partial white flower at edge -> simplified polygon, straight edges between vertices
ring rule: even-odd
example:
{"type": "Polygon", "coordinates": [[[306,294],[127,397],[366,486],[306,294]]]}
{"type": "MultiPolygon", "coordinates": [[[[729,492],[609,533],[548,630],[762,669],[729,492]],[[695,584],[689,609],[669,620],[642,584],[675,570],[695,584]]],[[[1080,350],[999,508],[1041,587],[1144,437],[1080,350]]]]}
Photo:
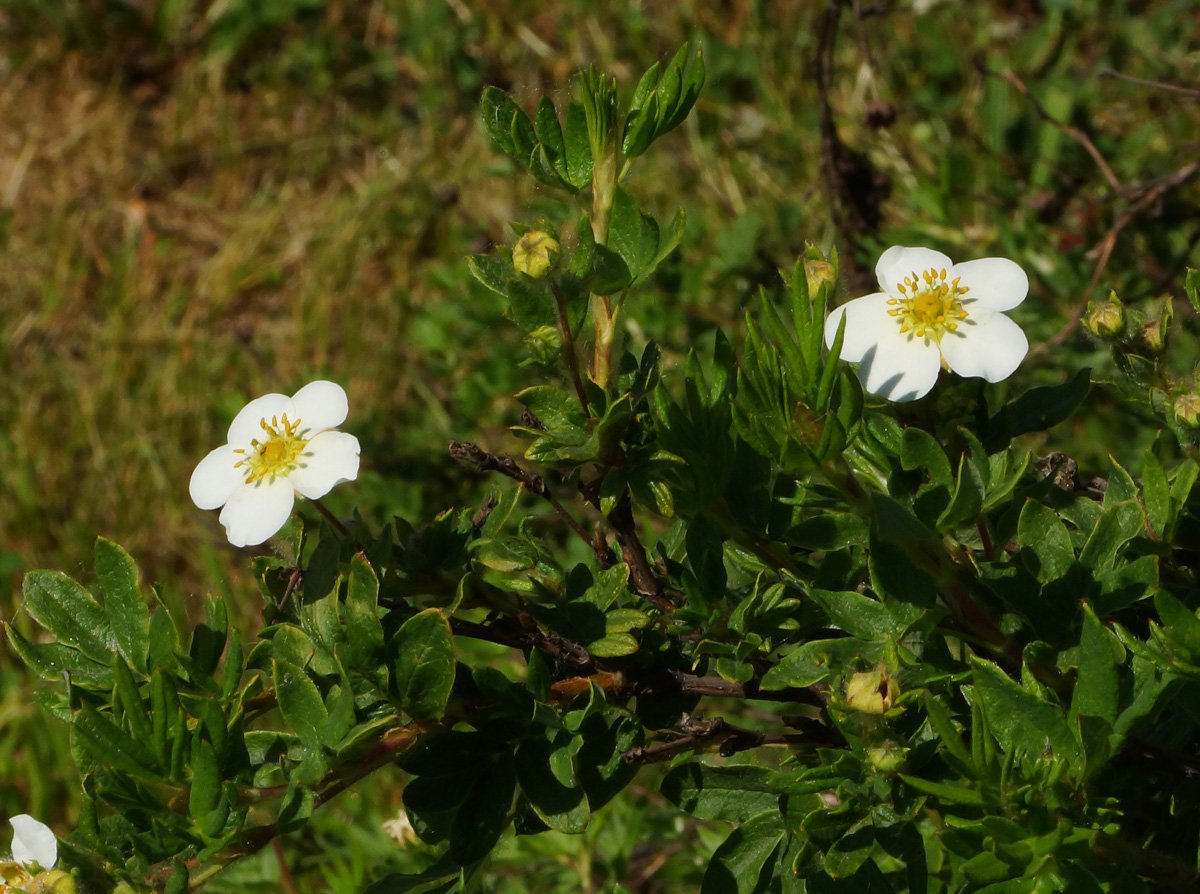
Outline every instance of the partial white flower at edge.
{"type": "Polygon", "coordinates": [[[1028,277],[1018,264],[1005,258],[986,258],[954,264],[945,254],[928,248],[893,246],[882,254],[875,268],[881,291],[851,301],[834,309],[825,320],[825,344],[831,348],[843,314],[846,322],[840,359],[860,364],[859,375],[865,389],[890,401],[918,400],[932,388],[942,367],[965,377],[979,377],[998,383],[1013,373],[1028,352],[1028,340],[1018,325],[1001,313],[1019,305],[1028,293],[1028,277]]]}
{"type": "Polygon", "coordinates": [[[219,517],[231,544],[240,547],[258,545],[276,533],[290,517],[296,494],[309,499],[319,499],[340,483],[356,479],[359,467],[360,444],[355,436],[334,430],[348,415],[348,401],[344,390],[334,382],[314,381],[291,397],[272,393],[251,401],[237,414],[228,431],[226,444],[211,451],[197,466],[190,479],[189,494],[199,509],[223,508],[219,517]]]}
{"type": "Polygon", "coordinates": [[[14,831],[11,851],[13,860],[27,868],[32,868],[35,864],[43,871],[51,870],[57,861],[57,840],[49,827],[29,815],[21,814],[9,819],[14,831]]]}

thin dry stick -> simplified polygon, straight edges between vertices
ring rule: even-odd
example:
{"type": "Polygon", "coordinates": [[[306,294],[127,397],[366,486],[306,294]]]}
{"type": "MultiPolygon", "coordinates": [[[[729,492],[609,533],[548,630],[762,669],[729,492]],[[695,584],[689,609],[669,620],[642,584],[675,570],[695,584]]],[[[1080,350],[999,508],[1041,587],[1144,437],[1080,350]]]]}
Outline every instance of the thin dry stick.
{"type": "Polygon", "coordinates": [[[1107,67],[1099,73],[1101,77],[1116,79],[1143,86],[1183,95],[1193,99],[1200,100],[1200,89],[1196,89],[1168,83],[1140,78],[1124,74],[1107,67]]]}

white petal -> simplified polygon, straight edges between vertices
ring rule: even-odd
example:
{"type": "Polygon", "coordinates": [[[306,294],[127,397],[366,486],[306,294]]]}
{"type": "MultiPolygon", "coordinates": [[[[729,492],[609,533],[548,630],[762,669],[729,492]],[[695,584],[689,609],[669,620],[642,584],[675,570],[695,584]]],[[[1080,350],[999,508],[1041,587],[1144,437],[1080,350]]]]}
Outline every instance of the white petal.
{"type": "Polygon", "coordinates": [[[925,395],[935,384],[941,365],[937,346],[927,339],[899,333],[898,328],[894,334],[889,333],[864,355],[859,372],[865,390],[891,401],[916,400],[925,395]]]}
{"type": "Polygon", "coordinates": [[[236,490],[244,484],[245,470],[234,467],[242,460],[243,456],[234,452],[234,448],[229,445],[224,445],[211,451],[196,467],[189,482],[189,493],[196,506],[201,509],[215,509],[223,506],[236,490]]]}
{"type": "Polygon", "coordinates": [[[826,347],[831,347],[843,314],[847,315],[847,320],[840,358],[848,362],[859,362],[870,348],[892,331],[899,332],[899,323],[887,314],[889,295],[876,293],[850,301],[834,309],[825,320],[824,336],[826,347]]]}
{"type": "Polygon", "coordinates": [[[919,276],[923,271],[932,269],[949,271],[953,264],[949,257],[940,252],[928,248],[893,246],[885,251],[880,257],[876,266],[876,274],[880,287],[892,296],[896,296],[900,294],[897,288],[903,281],[905,277],[915,274],[919,276]]]}
{"type": "Polygon", "coordinates": [[[961,278],[961,284],[969,289],[962,300],[969,313],[977,308],[992,311],[1005,311],[1017,306],[1024,300],[1028,292],[1029,281],[1027,275],[1019,265],[1007,258],[984,258],[957,264],[948,273],[948,279],[961,278]]]}
{"type": "Polygon", "coordinates": [[[287,478],[280,477],[270,484],[264,480],[252,485],[246,485],[236,490],[224,506],[219,519],[224,526],[230,543],[238,547],[259,545],[279,530],[289,518],[294,502],[294,489],[287,478]]]}
{"type": "Polygon", "coordinates": [[[286,413],[291,419],[296,415],[292,399],[282,394],[273,393],[256,398],[243,407],[231,424],[228,433],[227,442],[234,447],[245,447],[254,439],[262,440],[263,433],[262,421],[280,417],[286,413]]]}
{"type": "Polygon", "coordinates": [[[295,409],[296,416],[301,422],[300,433],[308,432],[314,434],[337,426],[344,422],[348,414],[348,398],[341,386],[329,381],[319,380],[308,384],[299,390],[292,398],[295,409]]]}
{"type": "Polygon", "coordinates": [[[360,445],[356,437],[346,433],[334,431],[326,431],[319,434],[310,441],[305,451],[303,465],[292,472],[289,477],[291,484],[298,493],[309,499],[316,499],[323,496],[337,484],[356,479],[359,468],[360,445]]]}
{"type": "Polygon", "coordinates": [[[21,814],[11,818],[10,823],[14,830],[12,845],[12,856],[15,861],[26,866],[36,863],[44,870],[49,870],[55,865],[57,858],[57,841],[49,827],[29,815],[21,814]]]}
{"type": "Polygon", "coordinates": [[[1028,341],[1020,326],[1002,314],[981,314],[967,319],[966,324],[953,333],[947,332],[941,343],[941,352],[950,368],[960,376],[985,378],[988,382],[998,382],[1012,374],[1024,358],[1028,350],[1028,341]]]}

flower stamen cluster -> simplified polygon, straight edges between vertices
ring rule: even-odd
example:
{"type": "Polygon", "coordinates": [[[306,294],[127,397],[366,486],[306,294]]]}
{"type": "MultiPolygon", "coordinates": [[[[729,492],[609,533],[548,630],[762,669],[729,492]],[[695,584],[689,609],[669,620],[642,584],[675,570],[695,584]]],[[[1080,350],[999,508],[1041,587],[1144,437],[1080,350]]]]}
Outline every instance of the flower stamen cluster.
{"type": "Polygon", "coordinates": [[[288,416],[285,412],[281,419],[273,415],[269,424],[264,418],[259,423],[268,436],[265,443],[253,438],[248,448],[233,449],[233,453],[246,457],[235,464],[234,468],[246,467],[246,484],[253,484],[265,479],[272,484],[278,476],[286,476],[302,464],[300,460],[308,443],[307,439],[298,436],[301,420],[289,421],[288,416]]]}
{"type": "Polygon", "coordinates": [[[886,303],[892,308],[888,314],[899,319],[901,333],[913,332],[917,338],[930,337],[939,344],[946,331],[956,331],[960,321],[965,320],[969,315],[962,305],[962,297],[970,290],[961,284],[961,277],[956,277],[948,283],[946,268],[940,270],[926,269],[920,276],[914,271],[895,287],[902,297],[889,299],[886,303]],[[924,286],[920,285],[923,277],[924,286]]]}

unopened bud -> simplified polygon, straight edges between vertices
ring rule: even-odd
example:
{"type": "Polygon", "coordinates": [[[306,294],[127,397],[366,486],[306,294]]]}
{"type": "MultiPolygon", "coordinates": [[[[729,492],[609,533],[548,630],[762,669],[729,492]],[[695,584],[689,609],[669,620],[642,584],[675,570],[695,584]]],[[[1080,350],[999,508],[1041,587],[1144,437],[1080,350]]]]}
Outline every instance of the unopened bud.
{"type": "Polygon", "coordinates": [[[1152,356],[1156,356],[1162,352],[1166,345],[1167,334],[1173,319],[1173,305],[1168,298],[1163,303],[1157,319],[1152,319],[1143,324],[1139,333],[1139,341],[1145,351],[1152,356]]]}
{"type": "Polygon", "coordinates": [[[560,249],[558,241],[545,232],[535,230],[526,233],[520,237],[513,249],[512,261],[515,269],[535,279],[546,275],[556,263],[560,249]]]}
{"type": "Polygon", "coordinates": [[[1172,409],[1175,419],[1184,425],[1194,428],[1200,428],[1200,396],[1193,394],[1188,394],[1176,398],[1172,405],[1172,409]]]}
{"type": "Polygon", "coordinates": [[[561,351],[562,345],[562,336],[559,330],[551,326],[541,326],[527,334],[525,340],[526,344],[537,363],[544,365],[549,365],[557,359],[561,351]]]}
{"type": "Polygon", "coordinates": [[[827,285],[827,294],[831,292],[836,280],[836,273],[833,265],[826,261],[806,260],[804,266],[809,294],[815,297],[821,285],[827,285]]]}
{"type": "Polygon", "coordinates": [[[24,888],[25,894],[77,894],[77,887],[74,879],[67,873],[61,870],[51,870],[37,874],[24,888]]]}
{"type": "Polygon", "coordinates": [[[906,763],[908,749],[894,745],[889,744],[884,746],[870,748],[867,752],[867,761],[875,769],[884,773],[893,773],[903,769],[906,763]]]}
{"type": "Polygon", "coordinates": [[[855,673],[847,683],[846,701],[851,708],[864,713],[881,715],[890,710],[899,694],[898,686],[881,664],[875,671],[855,673]]]}
{"type": "Polygon", "coordinates": [[[1112,339],[1121,337],[1124,333],[1126,322],[1126,317],[1123,305],[1114,291],[1108,300],[1095,302],[1089,301],[1086,308],[1084,319],[1084,323],[1087,329],[1094,335],[1101,338],[1112,339]]]}

